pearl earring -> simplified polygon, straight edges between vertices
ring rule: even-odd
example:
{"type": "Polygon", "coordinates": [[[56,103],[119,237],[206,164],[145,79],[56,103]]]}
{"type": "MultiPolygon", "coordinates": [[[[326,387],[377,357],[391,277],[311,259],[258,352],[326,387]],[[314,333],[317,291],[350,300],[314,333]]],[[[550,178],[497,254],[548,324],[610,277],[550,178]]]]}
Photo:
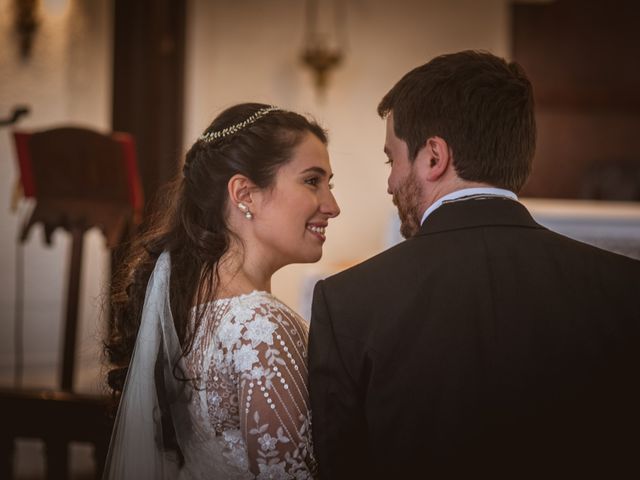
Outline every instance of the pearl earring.
{"type": "Polygon", "coordinates": [[[248,208],[244,203],[240,202],[239,204],[238,202],[238,207],[244,214],[245,218],[249,219],[249,220],[253,218],[253,216],[251,212],[250,212],[248,208]]]}

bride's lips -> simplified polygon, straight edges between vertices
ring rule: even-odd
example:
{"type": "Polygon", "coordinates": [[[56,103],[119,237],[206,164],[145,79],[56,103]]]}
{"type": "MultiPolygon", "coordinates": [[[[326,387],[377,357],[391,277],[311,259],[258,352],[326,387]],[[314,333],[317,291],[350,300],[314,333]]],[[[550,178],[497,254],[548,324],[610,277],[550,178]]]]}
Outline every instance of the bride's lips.
{"type": "Polygon", "coordinates": [[[325,231],[326,228],[328,224],[326,223],[308,223],[305,228],[318,238],[324,242],[326,240],[325,231]]]}

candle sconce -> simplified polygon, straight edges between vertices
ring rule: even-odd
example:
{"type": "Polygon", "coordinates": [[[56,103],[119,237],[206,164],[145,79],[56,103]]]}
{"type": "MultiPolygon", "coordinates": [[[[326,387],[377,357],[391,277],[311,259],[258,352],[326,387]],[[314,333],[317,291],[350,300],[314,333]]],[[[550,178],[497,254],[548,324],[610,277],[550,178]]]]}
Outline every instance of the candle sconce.
{"type": "Polygon", "coordinates": [[[321,33],[320,10],[320,0],[306,0],[306,21],[305,42],[301,56],[301,60],[306,67],[310,68],[313,74],[316,92],[321,99],[325,97],[330,72],[340,65],[344,59],[345,37],[345,0],[324,1],[323,13],[333,13],[333,22],[325,22],[325,32],[333,31],[333,43],[329,33],[321,33]]]}
{"type": "Polygon", "coordinates": [[[14,10],[14,29],[18,38],[20,57],[25,62],[30,56],[33,44],[34,36],[40,24],[39,13],[40,0],[14,0],[13,8],[14,10]]]}

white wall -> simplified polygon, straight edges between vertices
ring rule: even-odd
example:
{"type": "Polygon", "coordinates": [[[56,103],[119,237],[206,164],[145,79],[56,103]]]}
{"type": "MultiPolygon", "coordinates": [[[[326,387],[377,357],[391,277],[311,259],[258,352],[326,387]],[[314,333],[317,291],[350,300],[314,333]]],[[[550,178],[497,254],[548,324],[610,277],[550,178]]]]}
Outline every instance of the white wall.
{"type": "MultiPolygon", "coordinates": [[[[386,192],[387,167],[382,152],[384,122],[374,113],[379,99],[406,71],[442,53],[469,48],[490,50],[504,56],[508,50],[508,0],[346,0],[348,47],[343,65],[332,75],[324,104],[315,97],[310,73],[299,64],[303,38],[304,1],[298,0],[193,0],[189,1],[185,143],[190,144],[220,110],[240,101],[261,101],[312,114],[330,131],[330,152],[336,177],[335,193],[343,214],[329,226],[324,259],[317,265],[288,266],[275,276],[274,293],[307,315],[300,296],[316,274],[335,270],[383,250],[394,209],[386,192]]],[[[0,117],[8,114],[16,103],[28,103],[33,110],[29,116],[18,127],[32,130],[70,122],[108,132],[110,124],[112,33],[112,0],[44,0],[41,21],[30,60],[24,63],[18,58],[11,13],[12,0],[0,0],[0,117]]],[[[69,243],[66,232],[56,232],[52,248],[43,246],[41,231],[35,230],[25,246],[25,313],[26,385],[55,386],[63,316],[69,243]]],[[[11,193],[18,175],[9,128],[0,131],[0,383],[11,382],[13,351],[16,240],[21,216],[9,210],[11,193]]],[[[98,380],[101,323],[100,308],[106,261],[103,238],[92,231],[86,238],[80,321],[80,368],[76,384],[80,390],[95,390],[98,380]]]]}
{"type": "MultiPolygon", "coordinates": [[[[503,56],[508,53],[508,1],[501,0],[348,0],[347,5],[347,25],[348,47],[343,64],[331,76],[325,102],[319,102],[314,93],[311,74],[299,62],[304,34],[304,2],[297,0],[193,0],[189,14],[187,69],[185,145],[192,143],[218,112],[235,103],[245,101],[260,101],[311,114],[329,129],[332,164],[335,174],[335,193],[342,210],[341,216],[330,222],[324,257],[320,264],[289,266],[277,273],[273,283],[274,293],[287,303],[308,313],[300,294],[306,279],[322,272],[335,270],[379,252],[385,245],[385,235],[394,209],[386,192],[386,178],[388,171],[383,153],[384,123],[376,114],[377,103],[404,73],[440,54],[465,49],[486,49],[503,56]]],[[[326,9],[333,1],[319,1],[326,9]]]]}
{"type": "MultiPolygon", "coordinates": [[[[0,116],[8,115],[15,104],[29,104],[32,113],[17,125],[19,129],[42,129],[69,122],[107,132],[110,125],[111,80],[111,2],[106,0],[46,0],[41,2],[40,25],[36,34],[31,57],[26,61],[20,60],[13,24],[13,0],[0,0],[0,116]]],[[[35,228],[24,245],[25,271],[25,386],[56,386],[59,380],[55,366],[59,364],[62,336],[62,323],[65,313],[67,267],[70,243],[66,232],[59,230],[53,235],[53,246],[45,248],[41,228],[35,228]]],[[[27,206],[23,200],[17,212],[10,210],[10,200],[18,176],[11,130],[5,127],[0,133],[0,382],[7,384],[12,382],[14,321],[15,272],[19,226],[27,206]]],[[[91,230],[85,238],[84,267],[81,292],[78,359],[79,370],[75,381],[80,390],[93,390],[98,385],[95,374],[99,367],[99,323],[106,262],[103,237],[97,232],[91,230]]]]}

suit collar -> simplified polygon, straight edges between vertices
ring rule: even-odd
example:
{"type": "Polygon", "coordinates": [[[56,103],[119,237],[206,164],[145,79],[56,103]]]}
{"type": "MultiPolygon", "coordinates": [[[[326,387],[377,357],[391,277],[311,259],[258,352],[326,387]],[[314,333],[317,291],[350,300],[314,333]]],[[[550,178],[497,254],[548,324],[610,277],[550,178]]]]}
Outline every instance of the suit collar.
{"type": "Polygon", "coordinates": [[[519,202],[505,198],[486,198],[480,199],[462,200],[444,204],[428,216],[416,236],[452,230],[488,226],[516,226],[528,228],[544,228],[536,222],[525,207],[519,202]]]}

